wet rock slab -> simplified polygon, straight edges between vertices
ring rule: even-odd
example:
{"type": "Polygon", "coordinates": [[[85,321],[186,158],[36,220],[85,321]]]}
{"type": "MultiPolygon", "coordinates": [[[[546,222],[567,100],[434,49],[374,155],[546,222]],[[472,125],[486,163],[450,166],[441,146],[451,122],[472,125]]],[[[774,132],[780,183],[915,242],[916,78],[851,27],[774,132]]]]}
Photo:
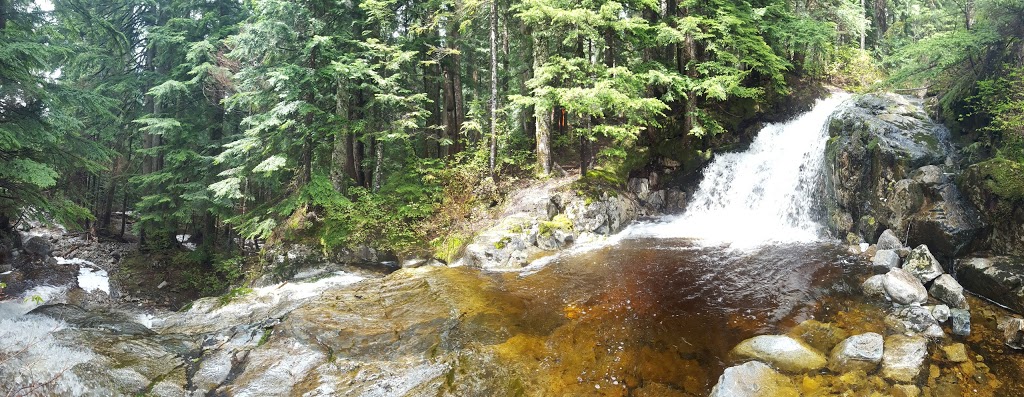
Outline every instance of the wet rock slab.
{"type": "Polygon", "coordinates": [[[784,371],[795,373],[800,373],[818,370],[825,367],[827,360],[823,354],[803,342],[788,336],[780,335],[759,335],[742,342],[733,349],[732,354],[741,358],[757,359],[768,363],[784,371]]]}
{"type": "Polygon", "coordinates": [[[990,258],[971,258],[958,261],[956,267],[957,279],[965,289],[1008,307],[1018,313],[1024,313],[1024,258],[1014,257],[992,257],[990,258]]]}

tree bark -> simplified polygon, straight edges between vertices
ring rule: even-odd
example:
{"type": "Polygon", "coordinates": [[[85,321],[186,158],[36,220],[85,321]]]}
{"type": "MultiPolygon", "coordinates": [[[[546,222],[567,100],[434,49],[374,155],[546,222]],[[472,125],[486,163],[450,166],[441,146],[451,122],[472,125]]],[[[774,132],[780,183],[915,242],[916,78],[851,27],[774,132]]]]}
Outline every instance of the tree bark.
{"type": "MultiPolygon", "coordinates": [[[[550,174],[551,170],[550,139],[550,135],[551,121],[553,117],[553,108],[544,106],[535,106],[534,112],[535,116],[536,157],[538,173],[545,176],[550,174]]],[[[533,60],[535,73],[543,67],[546,55],[546,47],[540,38],[534,37],[534,58],[533,60]]]]}
{"type": "MultiPolygon", "coordinates": [[[[346,192],[348,176],[346,170],[348,163],[351,146],[348,139],[351,134],[339,126],[336,130],[334,138],[331,166],[331,178],[334,189],[343,193],[346,192]]],[[[336,83],[335,106],[335,114],[340,119],[348,120],[349,114],[349,101],[348,94],[344,87],[344,83],[339,79],[336,83]]]]}
{"type": "Polygon", "coordinates": [[[498,91],[497,54],[497,0],[491,0],[490,25],[490,94],[490,135],[489,166],[490,176],[494,179],[495,175],[497,144],[497,99],[498,91]]]}

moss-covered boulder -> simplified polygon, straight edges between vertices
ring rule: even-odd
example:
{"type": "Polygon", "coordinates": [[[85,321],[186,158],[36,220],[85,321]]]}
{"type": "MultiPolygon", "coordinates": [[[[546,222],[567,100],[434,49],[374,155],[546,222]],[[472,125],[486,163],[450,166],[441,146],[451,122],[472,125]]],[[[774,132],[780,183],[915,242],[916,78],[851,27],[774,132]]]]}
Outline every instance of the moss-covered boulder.
{"type": "Polygon", "coordinates": [[[843,236],[852,232],[873,243],[886,228],[900,232],[908,245],[927,244],[939,256],[949,258],[966,251],[985,225],[976,209],[963,196],[948,174],[947,166],[950,149],[947,129],[927,116],[920,101],[893,94],[867,94],[854,99],[853,103],[837,112],[828,125],[830,137],[826,151],[826,187],[833,198],[827,205],[829,226],[836,235],[843,236]]]}
{"type": "Polygon", "coordinates": [[[969,166],[959,179],[958,184],[970,202],[979,209],[984,221],[988,225],[979,236],[979,248],[993,251],[999,254],[1019,256],[1024,256],[1024,165],[1013,161],[997,158],[969,166]]]}

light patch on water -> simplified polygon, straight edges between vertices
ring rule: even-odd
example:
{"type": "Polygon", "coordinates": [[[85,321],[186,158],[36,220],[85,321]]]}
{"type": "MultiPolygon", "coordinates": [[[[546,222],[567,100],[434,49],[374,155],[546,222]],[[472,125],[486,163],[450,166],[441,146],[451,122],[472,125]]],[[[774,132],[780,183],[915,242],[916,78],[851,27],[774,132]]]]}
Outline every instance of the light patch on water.
{"type": "Polygon", "coordinates": [[[361,394],[360,397],[384,397],[405,395],[417,387],[440,377],[450,368],[447,364],[430,364],[428,363],[406,370],[395,376],[380,379],[376,379],[371,388],[361,394]]]}

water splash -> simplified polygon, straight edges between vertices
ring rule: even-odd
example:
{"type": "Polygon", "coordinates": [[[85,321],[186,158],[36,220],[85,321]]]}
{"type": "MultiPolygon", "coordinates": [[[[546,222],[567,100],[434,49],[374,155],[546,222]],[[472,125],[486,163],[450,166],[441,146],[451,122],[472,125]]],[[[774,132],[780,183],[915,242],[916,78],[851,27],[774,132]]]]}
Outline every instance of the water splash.
{"type": "Polygon", "coordinates": [[[830,116],[850,95],[846,93],[837,93],[828,98],[819,100],[812,110],[786,123],[768,125],[761,130],[746,152],[720,154],[704,171],[704,178],[683,215],[667,219],[660,223],[639,225],[627,231],[633,236],[695,239],[706,245],[726,245],[740,249],[775,243],[815,242],[821,238],[821,227],[815,215],[815,193],[821,179],[825,148],[828,138],[826,125],[830,116]]]}

